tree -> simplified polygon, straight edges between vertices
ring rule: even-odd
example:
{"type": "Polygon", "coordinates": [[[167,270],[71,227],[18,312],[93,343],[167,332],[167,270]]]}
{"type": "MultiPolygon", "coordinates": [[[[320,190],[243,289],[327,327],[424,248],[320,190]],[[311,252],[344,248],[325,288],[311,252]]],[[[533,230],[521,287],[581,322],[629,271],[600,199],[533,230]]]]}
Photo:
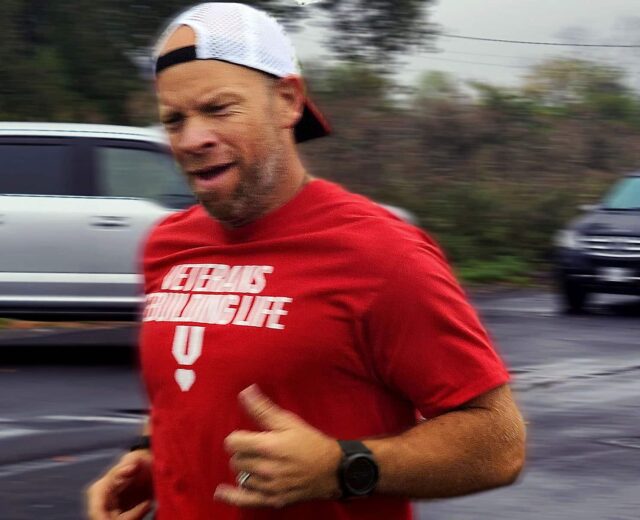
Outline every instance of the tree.
{"type": "MultiPolygon", "coordinates": [[[[133,3],[122,0],[58,0],[51,2],[36,0],[3,0],[3,15],[0,19],[0,58],[3,64],[3,79],[0,83],[0,118],[21,120],[66,120],[121,123],[142,123],[150,121],[150,115],[140,108],[149,104],[141,63],[149,65],[143,58],[149,55],[150,45],[167,19],[186,6],[183,0],[137,0],[133,3]]],[[[433,0],[374,1],[356,0],[327,0],[322,6],[334,31],[330,36],[331,46],[339,57],[357,57],[363,61],[390,60],[392,56],[419,42],[433,33],[426,19],[426,8],[433,0]]],[[[311,11],[298,6],[291,0],[255,0],[248,3],[264,8],[294,30],[311,11]]]]}
{"type": "Polygon", "coordinates": [[[388,95],[395,87],[391,80],[377,72],[374,67],[358,62],[344,62],[328,68],[312,64],[305,68],[305,73],[311,80],[314,89],[321,97],[343,99],[348,99],[350,103],[357,101],[360,106],[373,104],[378,107],[388,104],[388,95]]]}
{"type": "Polygon", "coordinates": [[[418,103],[434,101],[461,99],[463,96],[456,78],[447,72],[434,70],[423,73],[419,78],[415,94],[415,98],[418,103]]]}
{"type": "Polygon", "coordinates": [[[576,113],[600,117],[609,120],[636,122],[638,113],[637,97],[626,83],[626,77],[623,71],[617,68],[588,60],[572,58],[557,58],[542,63],[534,68],[526,79],[523,90],[524,95],[544,107],[557,111],[561,114],[576,113]]]}
{"type": "Polygon", "coordinates": [[[428,10],[435,0],[326,0],[318,5],[331,15],[329,25],[337,34],[328,44],[341,57],[351,61],[363,61],[380,66],[381,70],[389,70],[388,60],[395,58],[412,47],[427,45],[436,33],[435,27],[428,22],[428,10]]]}

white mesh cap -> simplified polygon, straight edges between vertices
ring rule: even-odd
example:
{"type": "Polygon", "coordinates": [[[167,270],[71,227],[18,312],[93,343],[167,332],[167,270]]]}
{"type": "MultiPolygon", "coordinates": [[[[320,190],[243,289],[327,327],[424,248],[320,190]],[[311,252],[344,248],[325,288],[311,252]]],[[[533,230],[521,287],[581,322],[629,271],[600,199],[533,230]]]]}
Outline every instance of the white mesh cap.
{"type": "MultiPolygon", "coordinates": [[[[300,71],[292,44],[282,27],[275,18],[260,10],[243,4],[210,2],[193,6],[172,20],[159,39],[154,52],[154,60],[156,64],[156,75],[167,67],[192,60],[219,60],[255,69],[279,77],[285,77],[291,75],[300,75],[300,71]],[[187,47],[170,52],[160,57],[159,53],[175,30],[183,24],[192,28],[196,37],[195,47],[187,47]]],[[[296,137],[298,142],[329,134],[329,126],[314,105],[306,98],[304,114],[295,129],[296,137]]]]}

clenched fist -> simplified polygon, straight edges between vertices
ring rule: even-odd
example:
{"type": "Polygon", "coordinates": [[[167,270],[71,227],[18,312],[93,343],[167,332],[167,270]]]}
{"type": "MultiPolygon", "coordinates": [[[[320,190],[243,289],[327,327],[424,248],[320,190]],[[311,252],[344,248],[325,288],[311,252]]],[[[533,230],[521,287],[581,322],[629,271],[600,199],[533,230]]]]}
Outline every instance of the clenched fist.
{"type": "Polygon", "coordinates": [[[126,454],[102,477],[91,485],[87,491],[87,512],[89,520],[142,520],[151,509],[153,496],[151,467],[152,457],[150,450],[141,449],[126,454]]]}

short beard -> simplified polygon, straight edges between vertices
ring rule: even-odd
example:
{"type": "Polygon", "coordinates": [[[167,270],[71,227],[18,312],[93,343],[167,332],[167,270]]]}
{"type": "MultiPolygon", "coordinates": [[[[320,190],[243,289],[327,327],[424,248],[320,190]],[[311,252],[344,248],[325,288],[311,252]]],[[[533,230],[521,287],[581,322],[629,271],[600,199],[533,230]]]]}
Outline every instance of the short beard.
{"type": "Polygon", "coordinates": [[[284,147],[279,140],[275,139],[268,148],[269,152],[263,162],[254,165],[242,174],[236,190],[231,198],[223,201],[212,198],[210,194],[202,194],[198,196],[199,201],[210,215],[227,227],[240,227],[258,219],[266,213],[273,205],[276,188],[283,177],[283,171],[282,160],[284,147]]]}

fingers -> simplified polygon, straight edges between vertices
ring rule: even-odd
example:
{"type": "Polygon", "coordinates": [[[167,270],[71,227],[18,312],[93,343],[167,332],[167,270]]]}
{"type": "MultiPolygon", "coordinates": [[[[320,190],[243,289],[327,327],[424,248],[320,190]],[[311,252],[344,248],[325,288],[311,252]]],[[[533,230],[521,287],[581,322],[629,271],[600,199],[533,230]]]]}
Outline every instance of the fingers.
{"type": "Polygon", "coordinates": [[[257,385],[252,385],[239,393],[238,398],[246,411],[256,422],[260,426],[268,430],[284,430],[293,427],[299,421],[296,415],[279,407],[265,396],[259,389],[257,385]]]}
{"type": "MultiPolygon", "coordinates": [[[[137,505],[126,511],[122,512],[117,505],[118,502],[117,497],[124,486],[115,480],[108,481],[104,478],[96,483],[87,491],[88,499],[88,520],[141,520],[151,510],[152,504],[151,500],[147,500],[137,505]]],[[[122,482],[127,483],[128,479],[122,482]]]]}
{"type": "Polygon", "coordinates": [[[121,486],[135,481],[140,482],[151,479],[151,461],[149,457],[136,452],[133,452],[124,456],[119,463],[110,470],[107,475],[111,478],[116,486],[121,486]]]}
{"type": "Polygon", "coordinates": [[[122,513],[117,516],[117,520],[141,520],[151,511],[152,505],[151,501],[148,500],[139,504],[128,511],[122,513]]]}
{"type": "Polygon", "coordinates": [[[256,457],[249,457],[237,454],[230,459],[230,467],[237,476],[247,472],[249,476],[239,487],[243,489],[258,492],[264,495],[271,497],[288,493],[293,490],[300,488],[300,476],[295,474],[287,464],[277,461],[256,457]]]}
{"type": "Polygon", "coordinates": [[[118,492],[115,486],[115,481],[111,479],[109,473],[107,475],[93,484],[87,491],[87,502],[88,518],[91,520],[112,520],[116,511],[117,495],[118,492]]]}
{"type": "Polygon", "coordinates": [[[225,503],[242,507],[256,507],[274,505],[265,503],[268,499],[261,493],[254,491],[221,484],[215,489],[214,498],[225,503]]]}
{"type": "Polygon", "coordinates": [[[240,430],[233,432],[227,436],[224,442],[225,449],[228,453],[233,454],[240,452],[246,456],[255,456],[272,457],[277,458],[278,445],[277,438],[269,432],[252,432],[240,430]]]}
{"type": "Polygon", "coordinates": [[[107,472],[104,476],[89,487],[87,491],[87,513],[90,520],[132,519],[143,518],[146,513],[138,514],[152,506],[149,497],[140,497],[140,503],[130,504],[123,513],[121,498],[127,489],[145,478],[143,472],[145,470],[144,461],[139,458],[131,456],[125,456],[121,461],[107,472]],[[146,506],[144,502],[149,502],[146,506]]]}
{"type": "Polygon", "coordinates": [[[233,487],[225,484],[221,484],[216,489],[214,496],[215,499],[226,503],[240,507],[271,507],[280,508],[285,506],[298,500],[299,491],[295,489],[273,495],[269,495],[256,490],[233,487]]]}
{"type": "Polygon", "coordinates": [[[282,475],[282,465],[277,462],[258,457],[248,456],[236,454],[230,458],[230,466],[233,472],[237,474],[243,472],[247,472],[254,476],[258,476],[267,479],[272,479],[282,475]]]}
{"type": "Polygon", "coordinates": [[[112,484],[114,488],[118,488],[123,487],[127,483],[133,479],[134,479],[140,467],[136,464],[128,464],[121,467],[115,467],[113,471],[112,480],[112,484]]]}
{"type": "Polygon", "coordinates": [[[251,475],[240,488],[241,489],[256,492],[270,498],[286,495],[298,488],[294,484],[292,479],[276,479],[266,478],[256,474],[251,474],[251,475]]]}
{"type": "Polygon", "coordinates": [[[87,511],[89,520],[112,520],[107,505],[107,500],[108,494],[106,491],[106,485],[102,481],[98,481],[89,488],[87,492],[87,511]]]}

